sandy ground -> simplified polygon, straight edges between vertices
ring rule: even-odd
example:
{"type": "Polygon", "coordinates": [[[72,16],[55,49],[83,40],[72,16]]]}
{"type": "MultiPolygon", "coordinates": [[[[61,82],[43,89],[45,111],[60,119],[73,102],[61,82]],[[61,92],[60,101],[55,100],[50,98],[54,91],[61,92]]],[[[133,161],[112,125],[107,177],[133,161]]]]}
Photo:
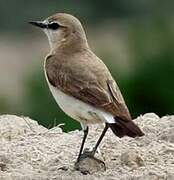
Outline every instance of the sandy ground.
{"type": "MultiPolygon", "coordinates": [[[[37,124],[37,122],[28,118],[13,116],[15,115],[6,115],[0,116],[0,180],[72,180],[78,180],[76,179],[85,180],[91,179],[96,180],[145,180],[174,180],[174,116],[167,116],[160,118],[156,115],[152,113],[149,113],[139,117],[134,121],[142,128],[146,135],[143,137],[134,139],[127,137],[120,139],[115,136],[109,129],[100,147],[100,150],[97,157],[105,161],[106,167],[106,171],[100,170],[95,173],[95,167],[92,168],[91,174],[85,175],[74,169],[74,165],[78,152],[83,134],[81,131],[76,131],[68,133],[65,133],[58,127],[49,130],[37,124]]],[[[90,127],[89,136],[87,142],[86,147],[92,147],[95,143],[102,129],[102,125],[90,127]]]]}

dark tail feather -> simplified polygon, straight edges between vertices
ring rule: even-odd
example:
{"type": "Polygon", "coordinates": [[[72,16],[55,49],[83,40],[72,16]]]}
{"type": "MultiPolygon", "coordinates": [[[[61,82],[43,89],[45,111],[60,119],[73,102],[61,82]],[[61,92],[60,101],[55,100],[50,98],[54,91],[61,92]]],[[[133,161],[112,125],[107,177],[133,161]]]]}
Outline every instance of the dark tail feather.
{"type": "Polygon", "coordinates": [[[132,121],[127,121],[123,120],[120,118],[114,118],[116,119],[116,123],[112,124],[110,123],[108,124],[109,126],[112,130],[115,135],[121,138],[122,137],[126,135],[127,136],[134,137],[132,138],[139,136],[143,136],[144,134],[136,124],[132,121]]]}

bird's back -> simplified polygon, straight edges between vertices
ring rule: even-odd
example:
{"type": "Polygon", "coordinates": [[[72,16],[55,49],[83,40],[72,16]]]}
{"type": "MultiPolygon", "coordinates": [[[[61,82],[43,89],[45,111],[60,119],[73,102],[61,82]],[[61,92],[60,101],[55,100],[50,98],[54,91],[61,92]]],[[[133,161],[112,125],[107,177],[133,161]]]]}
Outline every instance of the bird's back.
{"type": "Polygon", "coordinates": [[[102,109],[107,112],[110,112],[114,116],[118,116],[126,120],[131,120],[131,117],[120,91],[116,83],[111,74],[105,65],[92,51],[88,50],[82,50],[84,51],[77,52],[69,56],[69,54],[57,54],[47,58],[46,63],[46,67],[49,80],[62,91],[87,103],[94,106],[102,109]]]}

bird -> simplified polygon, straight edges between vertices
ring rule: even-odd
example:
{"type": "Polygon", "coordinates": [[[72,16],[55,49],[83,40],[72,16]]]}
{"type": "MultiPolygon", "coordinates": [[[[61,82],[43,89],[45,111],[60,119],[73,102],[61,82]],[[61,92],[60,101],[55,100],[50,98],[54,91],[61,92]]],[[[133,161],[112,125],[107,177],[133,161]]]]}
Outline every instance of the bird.
{"type": "Polygon", "coordinates": [[[84,145],[88,134],[90,124],[104,123],[105,126],[96,144],[92,150],[90,155],[94,156],[100,143],[108,129],[110,128],[114,134],[120,138],[128,136],[133,138],[143,136],[144,134],[140,128],[133,122],[130,113],[119,88],[117,84],[106,65],[104,63],[91,49],[88,43],[85,31],[79,19],[70,14],[64,13],[57,13],[50,16],[42,21],[30,21],[29,23],[42,29],[45,33],[47,35],[50,47],[50,52],[46,57],[44,63],[44,70],[47,83],[52,94],[60,108],[69,116],[80,123],[84,133],[81,145],[76,162],[79,162],[83,154],[84,145]]]}

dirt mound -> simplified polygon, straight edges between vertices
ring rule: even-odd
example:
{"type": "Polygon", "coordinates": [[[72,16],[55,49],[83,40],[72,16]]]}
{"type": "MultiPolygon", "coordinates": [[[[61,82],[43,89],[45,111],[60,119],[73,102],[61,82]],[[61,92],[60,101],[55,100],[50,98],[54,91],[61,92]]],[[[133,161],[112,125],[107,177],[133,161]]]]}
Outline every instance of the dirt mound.
{"type": "MultiPolygon", "coordinates": [[[[174,179],[174,116],[167,116],[160,118],[156,115],[152,113],[149,113],[139,117],[135,121],[142,129],[146,133],[144,137],[134,139],[127,137],[121,139],[117,138],[109,129],[100,147],[100,150],[96,156],[105,161],[106,167],[106,171],[100,171],[86,175],[74,170],[74,165],[78,152],[83,134],[81,131],[75,131],[68,133],[62,132],[61,128],[57,127],[49,130],[40,125],[35,121],[25,117],[19,117],[12,115],[6,115],[0,116],[0,180],[62,180],[92,179],[109,180],[155,180],[159,179],[172,180],[174,179]]],[[[87,140],[86,147],[92,147],[100,134],[103,127],[102,125],[90,126],[89,136],[87,140]]]]}

